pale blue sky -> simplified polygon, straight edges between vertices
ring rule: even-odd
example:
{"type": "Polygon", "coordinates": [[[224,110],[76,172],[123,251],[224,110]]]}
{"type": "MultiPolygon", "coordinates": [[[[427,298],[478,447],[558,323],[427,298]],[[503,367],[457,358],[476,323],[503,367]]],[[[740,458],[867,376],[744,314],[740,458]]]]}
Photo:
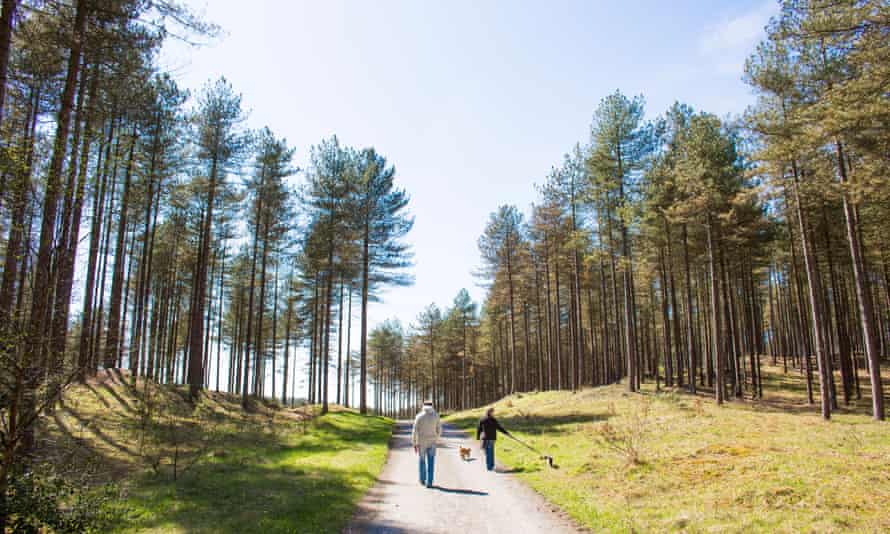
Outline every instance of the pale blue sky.
{"type": "Polygon", "coordinates": [[[586,142],[592,113],[601,98],[615,90],[646,96],[648,114],[653,118],[677,99],[718,115],[741,113],[754,98],[741,79],[742,62],[762,35],[763,25],[779,9],[773,0],[524,2],[457,1],[445,2],[395,1],[187,0],[189,4],[223,27],[227,35],[199,50],[170,44],[161,59],[183,86],[196,90],[208,79],[224,75],[244,97],[251,127],[268,126],[297,148],[296,163],[305,167],[309,146],[333,134],[356,148],[373,145],[396,166],[398,183],[410,192],[416,225],[410,237],[416,256],[416,286],[384,293],[385,303],[370,308],[372,325],[395,315],[408,324],[427,303],[448,304],[462,286],[478,300],[483,294],[470,273],[479,263],[476,241],[490,212],[505,202],[526,210],[535,197],[533,188],[576,142],[586,142]]]}

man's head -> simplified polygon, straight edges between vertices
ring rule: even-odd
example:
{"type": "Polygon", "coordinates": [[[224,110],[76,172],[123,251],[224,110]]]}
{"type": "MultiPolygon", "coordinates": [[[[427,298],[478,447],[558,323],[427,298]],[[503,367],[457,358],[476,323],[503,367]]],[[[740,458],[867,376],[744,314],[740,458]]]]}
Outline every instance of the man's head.
{"type": "Polygon", "coordinates": [[[424,401],[423,406],[425,408],[427,407],[432,408],[433,406],[433,401],[429,399],[428,399],[424,401]]]}
{"type": "Polygon", "coordinates": [[[494,407],[489,407],[486,411],[486,415],[489,416],[493,416],[494,411],[494,407]]]}

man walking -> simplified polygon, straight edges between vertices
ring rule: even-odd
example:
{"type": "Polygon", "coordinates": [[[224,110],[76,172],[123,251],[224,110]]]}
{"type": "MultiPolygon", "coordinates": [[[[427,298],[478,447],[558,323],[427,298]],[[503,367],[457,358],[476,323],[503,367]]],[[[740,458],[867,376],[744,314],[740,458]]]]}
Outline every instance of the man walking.
{"type": "Polygon", "coordinates": [[[419,456],[419,478],[421,485],[431,488],[433,484],[434,466],[437,441],[441,436],[442,430],[440,418],[433,408],[431,400],[427,400],[415,418],[412,433],[412,442],[415,451],[419,456]]]}
{"type": "Polygon", "coordinates": [[[491,407],[486,410],[486,415],[478,422],[476,440],[481,439],[486,458],[486,468],[490,471],[494,470],[495,464],[495,453],[494,449],[498,429],[506,435],[510,435],[493,416],[494,408],[491,407]]]}

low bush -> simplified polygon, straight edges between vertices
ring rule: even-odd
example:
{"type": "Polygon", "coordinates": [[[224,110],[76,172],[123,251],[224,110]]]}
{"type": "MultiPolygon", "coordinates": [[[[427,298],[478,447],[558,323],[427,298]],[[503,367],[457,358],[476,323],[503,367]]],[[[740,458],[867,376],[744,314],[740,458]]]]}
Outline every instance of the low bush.
{"type": "MultiPolygon", "coordinates": [[[[621,421],[615,423],[608,421],[593,427],[598,441],[605,447],[623,456],[627,465],[636,465],[644,463],[643,457],[647,438],[651,431],[651,401],[643,400],[631,411],[621,417],[621,421]]],[[[614,405],[610,403],[610,412],[614,410],[614,405]]]]}
{"type": "Polygon", "coordinates": [[[115,484],[107,484],[98,488],[90,488],[73,480],[69,477],[62,477],[50,469],[43,472],[27,471],[18,474],[12,478],[6,497],[7,527],[8,531],[14,533],[35,533],[48,531],[66,533],[105,532],[122,514],[123,510],[113,505],[121,494],[115,484]]]}

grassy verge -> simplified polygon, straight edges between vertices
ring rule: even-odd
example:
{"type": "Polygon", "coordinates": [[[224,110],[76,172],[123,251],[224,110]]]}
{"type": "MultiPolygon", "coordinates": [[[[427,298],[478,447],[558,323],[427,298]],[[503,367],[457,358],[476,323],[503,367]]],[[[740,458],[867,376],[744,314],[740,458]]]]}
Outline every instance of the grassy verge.
{"type": "Polygon", "coordinates": [[[392,420],[362,416],[353,411],[334,408],[326,416],[316,416],[312,407],[292,411],[273,404],[256,403],[248,413],[242,411],[236,398],[220,394],[209,394],[195,407],[185,402],[185,390],[159,387],[147,395],[144,383],[133,389],[121,376],[71,390],[64,405],[46,422],[46,441],[41,449],[47,461],[77,474],[90,473],[93,482],[118,481],[123,497],[114,505],[120,518],[114,530],[124,532],[339,532],[349,520],[357,502],[374,482],[385,461],[392,420]],[[151,417],[146,417],[146,405],[152,404],[151,417]]]}
{"type": "MultiPolygon", "coordinates": [[[[621,385],[571,392],[549,392],[514,395],[496,403],[496,413],[505,427],[546,454],[554,455],[558,469],[548,469],[536,455],[507,439],[498,441],[499,461],[511,467],[517,476],[591,530],[617,532],[654,531],[719,532],[890,532],[890,424],[874,422],[867,414],[868,398],[836,413],[831,422],[823,422],[816,407],[806,405],[802,378],[795,374],[781,375],[778,369],[765,368],[764,401],[732,401],[720,408],[709,398],[670,391],[656,393],[650,384],[641,394],[627,394],[621,385]]],[[[474,427],[481,409],[452,415],[448,420],[467,429],[474,427]]]]}

